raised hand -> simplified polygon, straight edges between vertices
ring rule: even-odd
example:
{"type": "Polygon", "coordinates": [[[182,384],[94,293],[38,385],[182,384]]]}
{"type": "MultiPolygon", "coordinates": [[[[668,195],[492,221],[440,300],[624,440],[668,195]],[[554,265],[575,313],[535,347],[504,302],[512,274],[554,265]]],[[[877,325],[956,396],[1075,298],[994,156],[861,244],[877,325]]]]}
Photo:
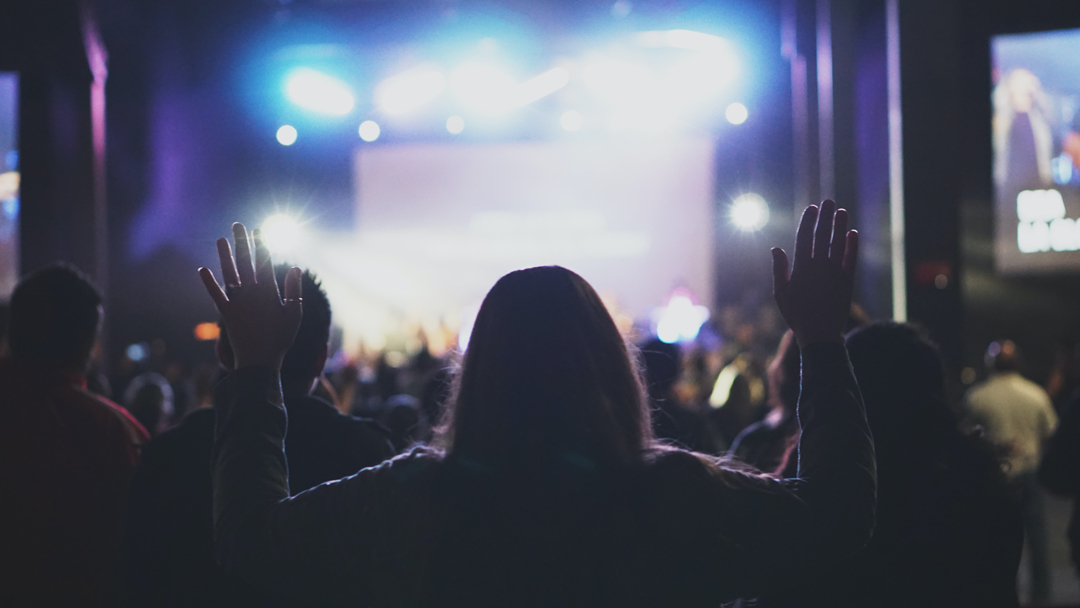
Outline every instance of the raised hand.
{"type": "Polygon", "coordinates": [[[775,301],[801,348],[820,342],[842,343],[846,321],[850,311],[854,277],[858,251],[858,234],[855,230],[847,231],[848,215],[846,210],[836,208],[836,203],[826,199],[819,208],[811,204],[804,212],[797,231],[794,264],[789,270],[788,255],[780,248],[772,248],[775,301]]]}
{"type": "Polygon", "coordinates": [[[236,250],[235,261],[227,238],[218,239],[217,245],[225,288],[223,292],[210,270],[204,267],[199,269],[200,276],[222,317],[234,356],[236,370],[260,366],[279,371],[284,357],[294,339],[302,318],[301,285],[301,270],[293,267],[286,276],[284,303],[280,296],[269,252],[258,229],[253,232],[255,259],[253,264],[247,231],[241,223],[234,223],[232,227],[236,250]]]}

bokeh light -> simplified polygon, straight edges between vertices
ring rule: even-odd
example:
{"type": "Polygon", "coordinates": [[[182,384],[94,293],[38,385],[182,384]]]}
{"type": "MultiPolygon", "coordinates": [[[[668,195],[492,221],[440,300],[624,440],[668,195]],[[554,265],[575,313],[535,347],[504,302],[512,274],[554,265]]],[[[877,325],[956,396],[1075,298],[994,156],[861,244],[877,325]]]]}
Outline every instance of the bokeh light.
{"type": "Polygon", "coordinates": [[[465,129],[465,123],[462,117],[457,115],[453,115],[448,118],[446,122],[446,128],[449,133],[454,134],[460,134],[465,129]]]}
{"type": "Polygon", "coordinates": [[[344,82],[323,73],[307,68],[299,68],[290,73],[286,81],[285,91],[287,99],[298,106],[320,113],[338,116],[342,116],[350,112],[356,103],[353,95],[344,82]]]}
{"type": "Polygon", "coordinates": [[[300,245],[303,239],[303,228],[294,217],[281,213],[269,216],[261,225],[261,235],[272,255],[279,256],[290,254],[300,245]]]}
{"type": "Polygon", "coordinates": [[[358,130],[359,135],[362,140],[366,142],[373,142],[377,140],[381,133],[381,128],[375,121],[367,120],[361,123],[358,130]]]}
{"type": "Polygon", "coordinates": [[[746,193],[734,199],[729,212],[732,224],[741,231],[752,232],[762,229],[768,222],[770,214],[768,205],[764,198],[755,193],[746,193]]]}
{"type": "Polygon", "coordinates": [[[748,118],[748,110],[744,104],[736,102],[728,106],[725,112],[725,117],[731,124],[738,125],[743,124],[748,118]]]}
{"type": "Polygon", "coordinates": [[[296,142],[298,135],[297,131],[292,125],[283,125],[276,131],[276,138],[279,143],[284,146],[290,146],[296,142]]]}

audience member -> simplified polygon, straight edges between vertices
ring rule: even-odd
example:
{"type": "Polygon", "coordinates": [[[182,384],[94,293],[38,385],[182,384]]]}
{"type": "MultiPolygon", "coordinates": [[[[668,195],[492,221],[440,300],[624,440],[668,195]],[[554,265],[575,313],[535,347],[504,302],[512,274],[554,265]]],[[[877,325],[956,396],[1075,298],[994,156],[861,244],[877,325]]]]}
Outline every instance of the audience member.
{"type": "Polygon", "coordinates": [[[809,577],[802,586],[763,603],[768,606],[859,608],[928,606],[945,608],[1017,606],[1016,574],[1022,547],[1022,530],[1019,511],[992,447],[979,437],[961,433],[954,411],[947,401],[942,361],[936,347],[914,326],[892,323],[879,323],[855,331],[848,337],[848,349],[856,378],[866,404],[867,417],[875,441],[878,477],[877,525],[870,543],[862,550],[826,572],[809,577]]]}
{"type": "Polygon", "coordinates": [[[800,355],[793,333],[788,331],[783,336],[768,370],[767,376],[769,388],[768,404],[770,408],[768,413],[762,420],[747,427],[733,442],[730,453],[739,460],[775,477],[796,477],[798,459],[795,449],[798,444],[800,428],[796,413],[796,409],[799,395],[800,355]]]}
{"type": "Polygon", "coordinates": [[[752,424],[758,421],[766,414],[765,403],[765,384],[760,375],[759,367],[750,352],[743,352],[721,370],[716,379],[708,401],[710,408],[708,418],[721,443],[727,449],[741,432],[752,424]]]}
{"type": "Polygon", "coordinates": [[[652,410],[652,420],[654,435],[657,440],[668,441],[679,447],[706,454],[719,454],[720,450],[704,416],[680,400],[674,389],[680,374],[681,350],[677,344],[668,344],[654,338],[639,348],[644,371],[646,387],[652,410]]]}
{"type": "MultiPolygon", "coordinates": [[[[796,415],[796,405],[799,397],[800,353],[792,332],[788,331],[782,336],[774,356],[767,370],[768,392],[767,400],[768,410],[763,419],[745,428],[733,441],[730,452],[739,460],[776,477],[794,477],[797,467],[797,454],[795,450],[799,437],[799,425],[796,415]]],[[[870,318],[859,305],[853,303],[845,326],[848,331],[870,324],[870,318]]]]}
{"type": "Polygon", "coordinates": [[[1044,497],[1036,477],[1036,470],[1043,445],[1056,428],[1058,419],[1049,397],[1043,388],[1021,376],[1018,349],[1012,341],[993,342],[987,350],[986,361],[992,376],[967,392],[966,411],[969,424],[981,427],[990,443],[1005,455],[1006,473],[1021,498],[1025,534],[1030,554],[1031,582],[1031,601],[1043,602],[1049,599],[1052,591],[1048,540],[1045,517],[1044,497]]]}
{"type": "Polygon", "coordinates": [[[1067,539],[1070,546],[1072,561],[1080,577],[1080,393],[1074,393],[1073,399],[1062,406],[1059,426],[1048,442],[1037,472],[1038,478],[1042,485],[1056,495],[1072,499],[1072,514],[1067,530],[1067,539]]]}
{"type": "Polygon", "coordinates": [[[0,528],[0,606],[106,606],[118,601],[119,571],[128,484],[147,431],[120,407],[87,391],[85,373],[103,316],[102,296],[85,275],[72,267],[57,265],[27,275],[16,287],[10,303],[9,357],[0,361],[0,483],[4,515],[0,528]]]}
{"type": "Polygon", "coordinates": [[[403,452],[430,439],[431,426],[424,413],[420,400],[410,395],[400,394],[392,397],[388,400],[384,414],[384,423],[390,430],[392,440],[398,452],[403,452]]]}
{"type": "MultiPolygon", "coordinates": [[[[188,415],[180,426],[161,435],[148,445],[132,483],[130,556],[131,568],[131,601],[134,606],[233,606],[266,605],[266,595],[219,571],[213,557],[211,458],[214,440],[215,412],[220,400],[231,401],[227,386],[219,389],[214,408],[197,410],[188,415]]],[[[361,469],[378,464],[394,454],[388,434],[372,422],[340,414],[333,405],[310,395],[317,379],[321,376],[327,355],[331,312],[329,302],[314,276],[305,272],[302,278],[304,289],[304,313],[294,342],[282,358],[280,385],[288,415],[288,438],[283,442],[288,474],[280,480],[283,492],[296,494],[327,481],[351,475],[361,469]]],[[[222,331],[218,349],[222,365],[231,371],[235,364],[227,333],[222,331]]],[[[278,268],[278,281],[283,281],[288,268],[278,268]]]]}
{"type": "Polygon", "coordinates": [[[129,384],[124,394],[124,406],[147,430],[153,438],[168,428],[173,412],[173,393],[172,388],[166,378],[156,373],[148,372],[137,377],[129,384]]]}
{"type": "Polygon", "coordinates": [[[214,466],[215,541],[221,563],[266,592],[315,604],[486,606],[711,606],[793,577],[796,572],[850,555],[867,541],[873,526],[875,485],[873,445],[841,337],[850,297],[858,237],[846,230],[847,214],[830,201],[807,209],[799,229],[792,271],[782,250],[773,250],[776,300],[803,349],[799,479],[783,481],[725,468],[709,458],[654,444],[643,390],[620,334],[595,291],[577,275],[556,266],[514,272],[497,281],[480,308],[437,448],[424,449],[290,498],[286,481],[286,412],[278,386],[278,370],[301,320],[300,270],[290,271],[281,300],[265,247],[256,231],[254,265],[245,228],[235,224],[236,265],[224,240],[219,245],[226,293],[206,268],[199,271],[223,317],[234,351],[237,371],[227,380],[230,398],[219,404],[214,466]]]}

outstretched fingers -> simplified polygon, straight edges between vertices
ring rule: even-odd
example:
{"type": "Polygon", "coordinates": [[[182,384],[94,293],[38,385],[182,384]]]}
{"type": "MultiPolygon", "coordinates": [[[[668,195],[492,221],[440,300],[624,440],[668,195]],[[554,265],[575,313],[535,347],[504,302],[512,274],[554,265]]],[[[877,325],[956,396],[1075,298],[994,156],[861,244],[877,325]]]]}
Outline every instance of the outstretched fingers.
{"type": "Polygon", "coordinates": [[[813,252],[814,227],[817,220],[819,211],[818,207],[814,205],[810,205],[803,212],[799,226],[797,230],[794,257],[794,268],[792,272],[801,267],[809,263],[813,252]]]}
{"type": "Polygon", "coordinates": [[[852,230],[846,233],[846,248],[843,259],[842,264],[843,269],[850,279],[854,278],[858,257],[859,239],[859,235],[856,230],[852,230]]]}
{"type": "Polygon", "coordinates": [[[198,271],[203,283],[219,312],[224,316],[228,305],[228,299],[213,275],[212,271],[205,267],[201,267],[198,271]]]}
{"type": "Polygon", "coordinates": [[[231,248],[227,238],[219,238],[216,243],[223,277],[222,278],[225,286],[235,286],[239,285],[239,279],[234,262],[231,248]]]}
{"type": "Polygon", "coordinates": [[[831,247],[829,253],[829,260],[835,263],[841,263],[845,256],[846,246],[846,238],[849,215],[846,209],[837,209],[834,217],[831,238],[831,247]]]}
{"type": "Polygon", "coordinates": [[[293,267],[287,273],[284,284],[284,305],[293,315],[298,317],[302,312],[302,273],[301,269],[297,267],[293,267]]]}
{"type": "Polygon", "coordinates": [[[828,258],[829,254],[831,237],[833,230],[833,222],[836,209],[836,203],[831,200],[827,199],[822,202],[818,216],[814,239],[813,256],[816,259],[828,258]]]}
{"type": "Polygon", "coordinates": [[[771,250],[773,266],[773,289],[774,297],[781,293],[788,283],[790,279],[790,273],[788,256],[784,250],[780,248],[774,248],[771,250]]]}
{"type": "Polygon", "coordinates": [[[247,231],[243,224],[237,222],[232,225],[232,229],[235,245],[235,259],[236,269],[240,284],[252,283],[256,282],[249,241],[247,231]]]}
{"type": "Polygon", "coordinates": [[[269,250],[263,238],[260,229],[253,230],[253,237],[255,248],[255,270],[257,282],[265,288],[280,296],[277,284],[269,250]]]}

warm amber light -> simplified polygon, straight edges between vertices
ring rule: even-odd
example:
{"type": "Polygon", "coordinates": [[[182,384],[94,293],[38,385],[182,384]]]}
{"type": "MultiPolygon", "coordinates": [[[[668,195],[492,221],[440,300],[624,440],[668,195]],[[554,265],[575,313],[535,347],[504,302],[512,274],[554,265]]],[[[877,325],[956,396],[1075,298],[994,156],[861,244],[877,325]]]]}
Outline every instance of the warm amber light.
{"type": "Polygon", "coordinates": [[[220,329],[217,323],[211,322],[206,322],[204,323],[200,323],[195,326],[194,335],[197,340],[204,341],[217,340],[220,334],[220,329]]]}

